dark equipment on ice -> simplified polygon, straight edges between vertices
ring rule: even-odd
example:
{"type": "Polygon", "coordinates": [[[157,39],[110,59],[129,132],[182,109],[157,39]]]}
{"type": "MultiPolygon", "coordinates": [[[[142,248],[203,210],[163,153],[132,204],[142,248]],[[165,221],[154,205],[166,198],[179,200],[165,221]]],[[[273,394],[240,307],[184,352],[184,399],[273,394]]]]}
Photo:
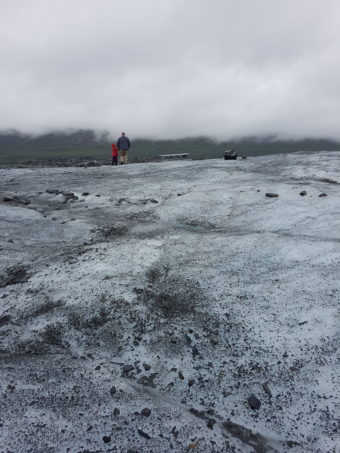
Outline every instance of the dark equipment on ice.
{"type": "Polygon", "coordinates": [[[162,161],[181,160],[190,160],[190,153],[178,153],[176,154],[171,154],[159,155],[157,159],[158,161],[162,161]]]}
{"type": "Polygon", "coordinates": [[[224,152],[224,160],[236,160],[237,158],[237,153],[236,151],[232,149],[229,149],[224,152]]]}

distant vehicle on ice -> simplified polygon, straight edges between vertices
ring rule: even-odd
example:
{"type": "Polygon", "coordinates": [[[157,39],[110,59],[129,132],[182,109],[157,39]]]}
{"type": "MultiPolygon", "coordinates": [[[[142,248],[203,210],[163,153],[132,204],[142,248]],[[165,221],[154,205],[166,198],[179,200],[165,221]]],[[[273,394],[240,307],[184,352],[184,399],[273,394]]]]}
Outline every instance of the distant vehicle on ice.
{"type": "Polygon", "coordinates": [[[229,149],[224,152],[224,160],[236,160],[237,158],[237,153],[236,151],[232,149],[229,149]]]}

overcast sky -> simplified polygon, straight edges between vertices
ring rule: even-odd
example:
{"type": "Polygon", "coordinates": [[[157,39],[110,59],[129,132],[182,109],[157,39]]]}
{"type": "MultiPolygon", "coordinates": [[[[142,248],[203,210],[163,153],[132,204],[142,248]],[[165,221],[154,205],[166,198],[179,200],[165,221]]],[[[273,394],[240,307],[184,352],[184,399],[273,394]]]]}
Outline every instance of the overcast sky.
{"type": "Polygon", "coordinates": [[[201,135],[222,139],[258,134],[277,134],[283,138],[310,137],[340,138],[340,0],[0,0],[0,130],[11,128],[36,133],[65,128],[91,128],[110,131],[115,136],[123,130],[131,137],[170,138],[201,135]]]}

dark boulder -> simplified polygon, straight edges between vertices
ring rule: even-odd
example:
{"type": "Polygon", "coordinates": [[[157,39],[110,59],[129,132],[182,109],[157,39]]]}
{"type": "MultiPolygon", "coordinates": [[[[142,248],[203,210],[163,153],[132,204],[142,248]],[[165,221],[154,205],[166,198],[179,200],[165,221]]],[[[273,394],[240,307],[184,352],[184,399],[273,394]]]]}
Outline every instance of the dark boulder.
{"type": "Polygon", "coordinates": [[[123,366],[123,369],[124,373],[128,373],[134,369],[134,366],[130,364],[127,364],[123,366]]]}
{"type": "Polygon", "coordinates": [[[248,399],[248,403],[252,409],[258,410],[260,408],[261,404],[260,400],[254,395],[251,395],[248,399]]]}
{"type": "Polygon", "coordinates": [[[140,429],[138,429],[138,434],[142,437],[146,438],[147,439],[151,439],[151,436],[147,433],[140,429]]]}

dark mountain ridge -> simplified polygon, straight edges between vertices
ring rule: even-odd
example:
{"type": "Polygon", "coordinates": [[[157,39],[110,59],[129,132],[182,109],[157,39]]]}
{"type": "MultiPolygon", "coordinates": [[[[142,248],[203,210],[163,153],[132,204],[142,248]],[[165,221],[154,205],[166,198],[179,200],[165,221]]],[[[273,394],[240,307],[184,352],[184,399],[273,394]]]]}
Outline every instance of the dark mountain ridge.
{"type": "MultiPolygon", "coordinates": [[[[189,152],[193,159],[215,158],[222,157],[224,150],[231,148],[236,149],[240,155],[251,156],[302,151],[340,150],[340,141],[324,138],[317,139],[307,138],[296,140],[285,140],[272,136],[252,136],[233,140],[217,141],[207,137],[196,137],[173,139],[161,139],[135,138],[131,137],[133,145],[130,154],[130,161],[137,162],[151,160],[161,154],[165,154],[189,152]]],[[[82,129],[73,131],[54,131],[39,135],[30,135],[14,130],[0,132],[0,164],[24,164],[30,162],[40,162],[44,161],[88,159],[105,160],[110,160],[110,148],[111,140],[108,132],[98,132],[88,129],[82,129]]]]}

